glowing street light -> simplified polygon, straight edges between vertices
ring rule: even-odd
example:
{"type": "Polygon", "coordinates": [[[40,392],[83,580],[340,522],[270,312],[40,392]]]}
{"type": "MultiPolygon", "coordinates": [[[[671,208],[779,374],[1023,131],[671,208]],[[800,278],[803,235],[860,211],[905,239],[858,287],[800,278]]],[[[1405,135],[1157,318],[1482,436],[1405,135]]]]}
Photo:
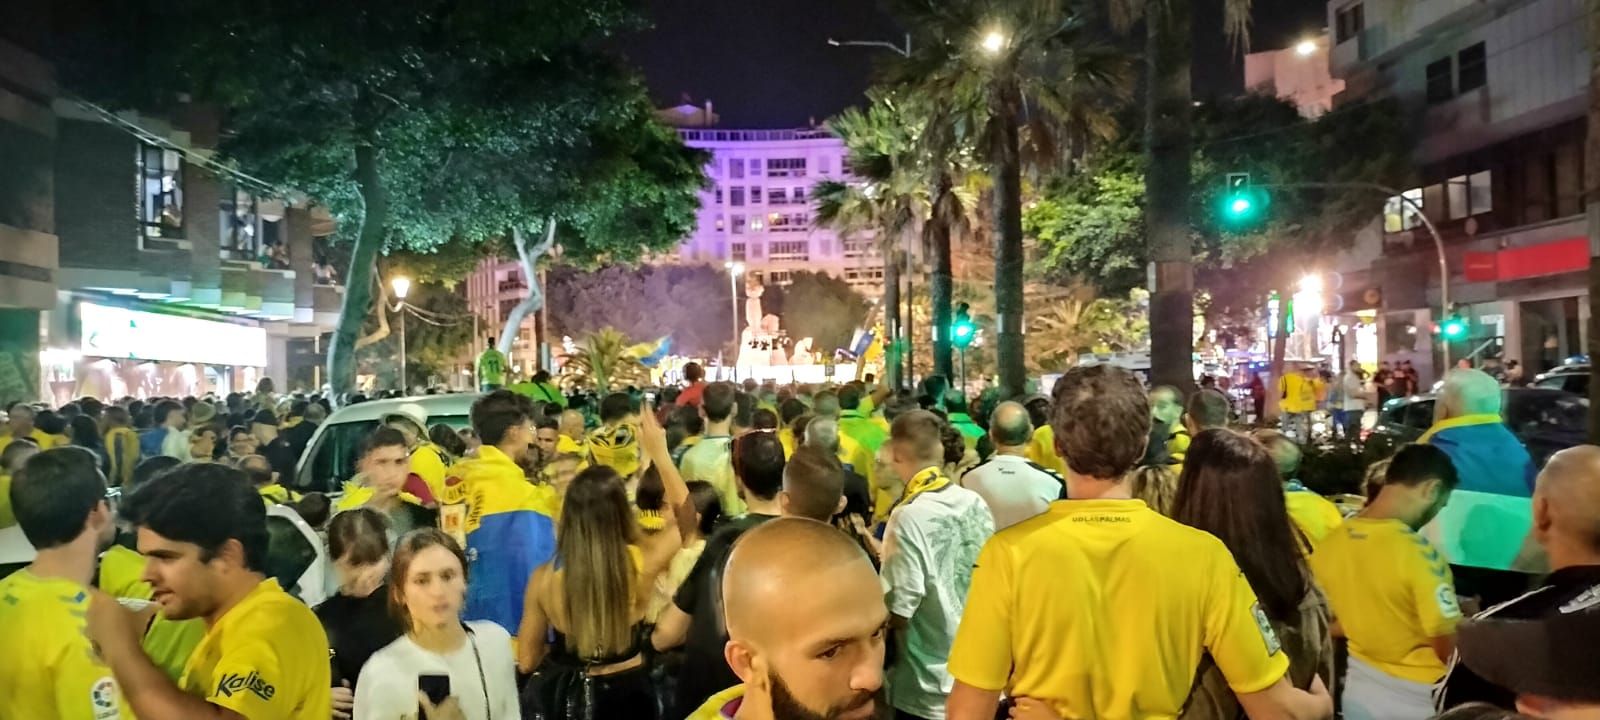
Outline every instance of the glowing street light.
{"type": "Polygon", "coordinates": [[[1317,42],[1313,39],[1308,38],[1297,43],[1295,47],[1295,52],[1302,57],[1307,57],[1315,53],[1318,48],[1317,42]]]}
{"type": "Polygon", "coordinates": [[[1004,49],[1006,42],[1006,37],[999,30],[991,30],[982,37],[981,45],[982,49],[987,53],[992,55],[997,54],[1004,49]]]}
{"type": "Polygon", "coordinates": [[[393,292],[397,299],[404,300],[407,296],[411,285],[411,281],[408,277],[402,276],[396,276],[391,279],[391,287],[393,292]]]}
{"type": "Polygon", "coordinates": [[[399,340],[400,368],[399,385],[403,394],[410,394],[407,390],[408,385],[406,341],[406,314],[405,301],[411,286],[411,281],[407,276],[400,275],[392,278],[390,283],[392,291],[398,301],[397,308],[399,312],[400,328],[399,340]]]}

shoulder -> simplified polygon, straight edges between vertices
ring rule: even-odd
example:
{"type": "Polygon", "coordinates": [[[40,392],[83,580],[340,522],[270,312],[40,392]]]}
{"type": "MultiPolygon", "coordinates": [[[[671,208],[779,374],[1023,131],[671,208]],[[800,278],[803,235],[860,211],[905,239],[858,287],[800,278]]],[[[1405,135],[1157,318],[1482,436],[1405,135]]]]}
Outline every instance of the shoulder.
{"type": "Polygon", "coordinates": [[[510,648],[511,636],[505,629],[495,622],[486,620],[476,620],[466,622],[467,627],[475,639],[482,645],[510,648]]]}

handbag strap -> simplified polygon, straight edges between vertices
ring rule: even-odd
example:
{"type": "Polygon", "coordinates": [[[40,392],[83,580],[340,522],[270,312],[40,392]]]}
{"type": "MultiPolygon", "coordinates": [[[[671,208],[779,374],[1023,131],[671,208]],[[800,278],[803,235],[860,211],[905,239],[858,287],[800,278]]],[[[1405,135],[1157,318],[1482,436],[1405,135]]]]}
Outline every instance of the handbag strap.
{"type": "Polygon", "coordinates": [[[493,720],[493,708],[487,686],[486,676],[480,653],[473,630],[466,623],[462,623],[463,627],[467,632],[474,656],[480,681],[480,686],[483,693],[487,720],[493,720]]]}

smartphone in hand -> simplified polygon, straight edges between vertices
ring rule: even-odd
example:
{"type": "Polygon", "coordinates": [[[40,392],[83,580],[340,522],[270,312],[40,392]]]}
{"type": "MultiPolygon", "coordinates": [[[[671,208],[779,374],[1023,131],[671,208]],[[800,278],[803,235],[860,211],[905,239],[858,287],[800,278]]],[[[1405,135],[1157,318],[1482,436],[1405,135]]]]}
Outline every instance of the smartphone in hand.
{"type": "Polygon", "coordinates": [[[443,674],[420,674],[418,680],[418,687],[421,692],[426,695],[432,704],[438,705],[451,695],[449,675],[443,674]]]}

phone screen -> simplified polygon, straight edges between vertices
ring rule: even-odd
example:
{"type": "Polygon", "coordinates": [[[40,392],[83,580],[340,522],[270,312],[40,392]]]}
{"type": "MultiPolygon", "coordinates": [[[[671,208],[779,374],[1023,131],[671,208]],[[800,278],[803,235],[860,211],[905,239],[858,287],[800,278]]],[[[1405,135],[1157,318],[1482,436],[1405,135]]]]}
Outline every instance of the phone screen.
{"type": "Polygon", "coordinates": [[[431,703],[438,705],[450,696],[450,681],[448,675],[440,674],[420,674],[418,680],[419,690],[426,695],[431,703]]]}

